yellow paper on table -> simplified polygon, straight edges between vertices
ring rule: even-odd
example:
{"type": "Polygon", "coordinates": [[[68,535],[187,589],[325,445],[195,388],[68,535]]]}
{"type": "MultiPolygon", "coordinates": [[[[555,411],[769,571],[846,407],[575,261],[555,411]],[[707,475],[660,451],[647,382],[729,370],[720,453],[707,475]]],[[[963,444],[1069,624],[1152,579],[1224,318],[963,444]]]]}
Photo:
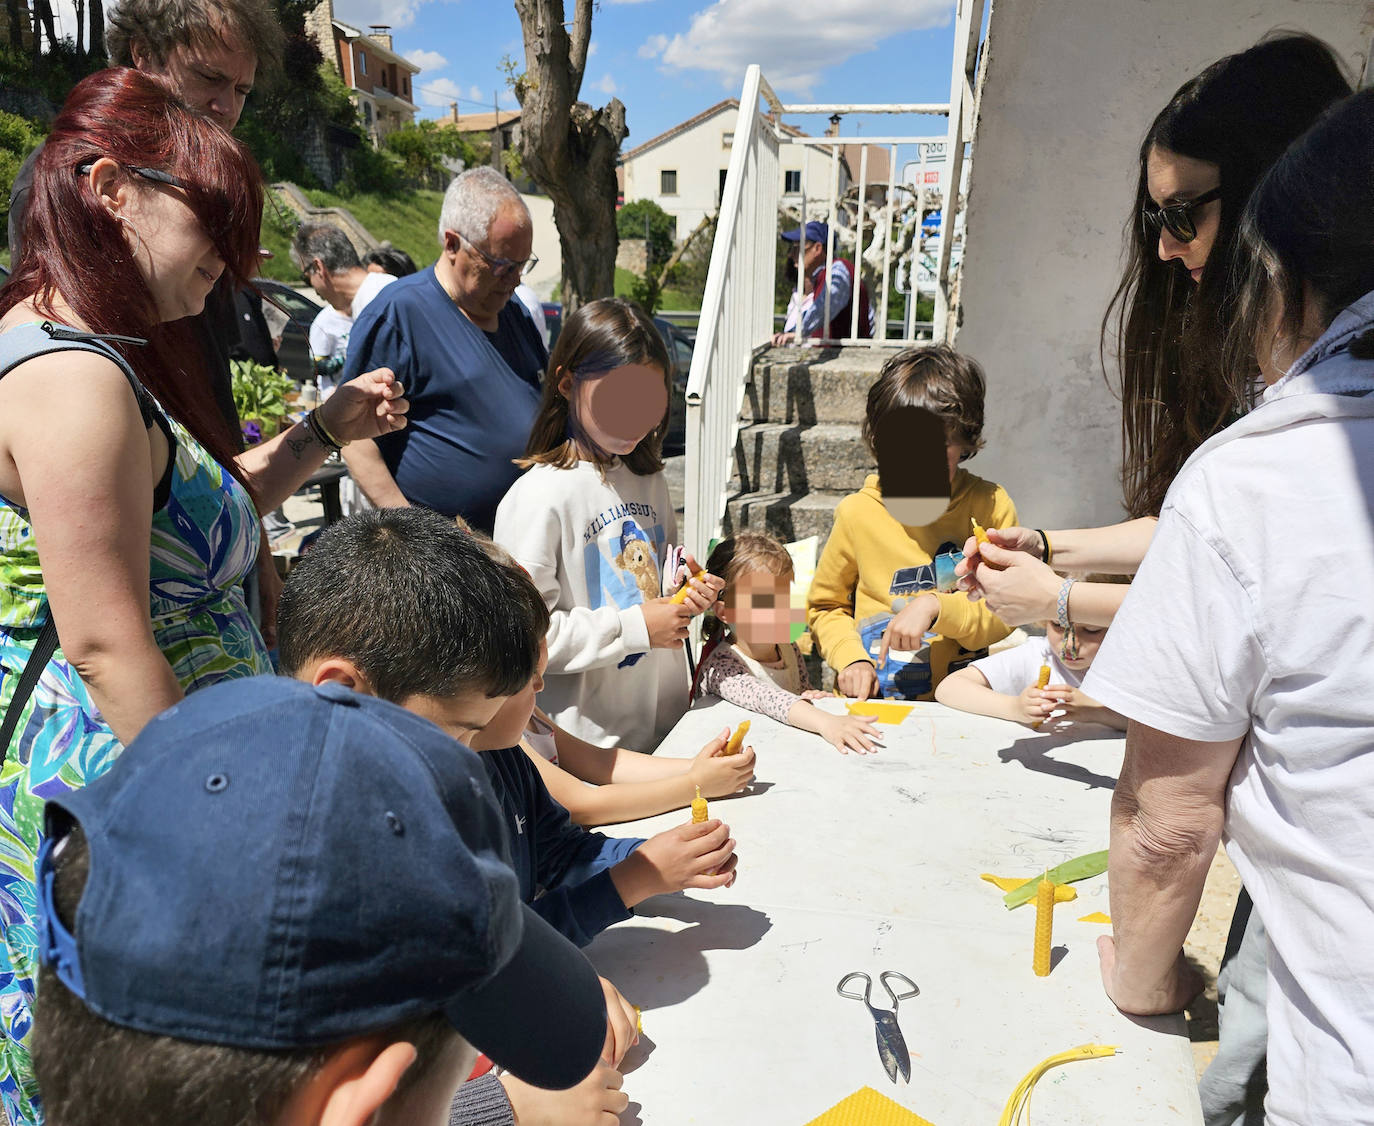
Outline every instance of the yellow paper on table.
{"type": "Polygon", "coordinates": [[[806,1126],[933,1126],[933,1124],[870,1087],[863,1087],[840,1102],[820,1116],[810,1121],[806,1126]]]}
{"type": "Polygon", "coordinates": [[[1101,912],[1093,912],[1078,919],[1079,922],[1110,924],[1111,920],[1108,914],[1101,912]]]}
{"type": "MultiPolygon", "coordinates": [[[[979,878],[996,886],[1004,892],[1009,892],[1015,889],[1033,881],[1038,882],[1039,877],[1021,878],[1000,877],[989,873],[982,873],[979,878]]],[[[1077,893],[1075,889],[1067,885],[1061,884],[1055,884],[1055,903],[1068,902],[1077,898],[1077,893]]]]}
{"type": "Polygon", "coordinates": [[[851,702],[846,706],[851,715],[873,717],[877,722],[893,725],[901,724],[912,710],[914,705],[877,700],[851,702]]]}

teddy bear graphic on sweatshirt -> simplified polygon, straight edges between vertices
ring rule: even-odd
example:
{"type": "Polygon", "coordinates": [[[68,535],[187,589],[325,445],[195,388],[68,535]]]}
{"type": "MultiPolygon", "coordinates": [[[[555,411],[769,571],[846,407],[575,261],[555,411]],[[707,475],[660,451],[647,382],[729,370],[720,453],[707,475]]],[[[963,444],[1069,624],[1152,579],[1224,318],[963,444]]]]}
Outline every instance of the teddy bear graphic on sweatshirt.
{"type": "Polygon", "coordinates": [[[615,566],[630,575],[646,602],[658,598],[661,594],[659,569],[656,551],[643,531],[632,521],[627,520],[622,527],[621,538],[621,552],[613,558],[615,566]]]}

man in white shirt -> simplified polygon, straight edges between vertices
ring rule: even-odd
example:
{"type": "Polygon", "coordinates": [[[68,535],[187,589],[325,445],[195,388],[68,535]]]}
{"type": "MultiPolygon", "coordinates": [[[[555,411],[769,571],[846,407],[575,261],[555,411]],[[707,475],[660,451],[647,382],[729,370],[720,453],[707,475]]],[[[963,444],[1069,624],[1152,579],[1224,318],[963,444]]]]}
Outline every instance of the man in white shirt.
{"type": "Polygon", "coordinates": [[[328,223],[306,223],[299,228],[292,242],[292,258],[302,271],[302,278],[326,304],[311,327],[310,343],[322,394],[332,390],[345,359],[351,326],[369,302],[387,285],[396,280],[393,275],[369,271],[363,266],[353,245],[343,231],[328,223]]]}

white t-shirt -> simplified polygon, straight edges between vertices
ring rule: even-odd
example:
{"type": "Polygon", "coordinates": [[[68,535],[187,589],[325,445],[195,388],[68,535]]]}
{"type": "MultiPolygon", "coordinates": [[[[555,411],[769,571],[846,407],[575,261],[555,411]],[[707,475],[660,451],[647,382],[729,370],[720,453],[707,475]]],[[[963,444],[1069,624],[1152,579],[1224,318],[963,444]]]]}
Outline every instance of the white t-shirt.
{"type": "Polygon", "coordinates": [[[1269,934],[1267,1121],[1272,1125],[1374,1123],[1374,360],[1353,360],[1345,350],[1353,336],[1374,326],[1373,292],[1349,308],[1254,411],[1203,446],[1183,469],[1169,491],[1149,552],[1084,683],[1085,692],[1133,720],[1184,739],[1219,743],[1248,735],[1228,784],[1226,844],[1269,934]]]}
{"type": "Polygon", "coordinates": [[[337,373],[342,369],[353,323],[366,307],[384,287],[397,279],[392,275],[368,271],[359,286],[350,307],[350,313],[345,313],[327,304],[312,322],[309,338],[311,352],[316,361],[321,392],[332,391],[337,383],[337,373]]]}
{"type": "Polygon", "coordinates": [[[537,464],[515,482],[497,508],[493,537],[527,570],[551,611],[545,686],[538,703],[554,723],[593,745],[652,751],[687,709],[689,684],[682,651],[651,647],[641,603],[659,597],[665,545],[677,539],[675,515],[663,473],[637,477],[618,460],[601,475],[594,464],[582,461],[569,470],[537,464]]]}
{"type": "Polygon", "coordinates": [[[540,299],[532,287],[523,282],[514,290],[514,295],[521,303],[529,313],[536,327],[547,351],[549,345],[550,331],[548,327],[546,317],[540,299]]]}
{"type": "Polygon", "coordinates": [[[983,674],[992,690],[1005,695],[1018,696],[1027,687],[1037,683],[1041,666],[1049,664],[1051,671],[1049,684],[1080,688],[1084,674],[1066,668],[1045,636],[1033,636],[1024,643],[972,662],[971,666],[983,674]]]}

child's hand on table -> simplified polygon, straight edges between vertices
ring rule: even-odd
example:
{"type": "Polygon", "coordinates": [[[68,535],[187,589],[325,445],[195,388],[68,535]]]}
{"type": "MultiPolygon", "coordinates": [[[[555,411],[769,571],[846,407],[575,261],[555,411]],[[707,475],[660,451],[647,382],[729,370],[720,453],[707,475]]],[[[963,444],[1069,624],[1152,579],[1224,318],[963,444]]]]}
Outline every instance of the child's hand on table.
{"type": "Polygon", "coordinates": [[[611,870],[612,881],[626,906],[631,908],[650,896],[675,892],[687,888],[710,889],[730,886],[735,882],[737,859],[734,852],[736,842],[729,837],[729,827],[716,818],[700,823],[687,823],[653,836],[611,870]]]}
{"type": "Polygon", "coordinates": [[[687,774],[693,785],[698,787],[706,798],[717,798],[740,792],[752,782],[754,775],[755,753],[752,747],[746,747],[735,755],[725,756],[721,754],[728,740],[729,728],[706,744],[693,760],[687,774]]]}
{"type": "Polygon", "coordinates": [[[883,634],[878,659],[878,665],[885,665],[889,650],[914,651],[921,648],[926,633],[930,631],[939,615],[940,606],[938,598],[932,593],[922,593],[906,605],[892,618],[883,634]]]}
{"type": "Polygon", "coordinates": [[[690,595],[687,603],[675,604],[667,596],[643,602],[640,607],[647,628],[651,648],[675,649],[680,647],[688,632],[688,628],[693,612],[689,607],[690,595]]]}
{"type": "Polygon", "coordinates": [[[623,1078],[619,1071],[603,1059],[583,1081],[570,1089],[559,1091],[542,1089],[527,1084],[508,1073],[501,1075],[500,1080],[510,1101],[516,1122],[521,1126],[617,1126],[620,1113],[628,1107],[629,1098],[622,1090],[623,1078]]]}
{"type": "Polygon", "coordinates": [[[600,981],[606,1001],[608,1021],[606,1042],[603,1051],[603,1057],[618,1068],[629,1048],[638,1042],[638,1013],[611,982],[600,976],[600,981]]]}
{"type": "Polygon", "coordinates": [[[1042,723],[1058,706],[1048,687],[1043,689],[1032,684],[1026,688],[1016,697],[1015,706],[1016,718],[1018,722],[1034,725],[1042,723]]]}
{"type": "Polygon", "coordinates": [[[875,752],[882,743],[882,738],[874,719],[868,716],[838,715],[822,711],[822,718],[818,721],[819,733],[842,754],[852,751],[861,754],[875,752]]]}
{"type": "Polygon", "coordinates": [[[1047,686],[1043,694],[1053,700],[1053,708],[1057,710],[1062,709],[1064,714],[1057,719],[1089,723],[1097,723],[1116,726],[1120,718],[1117,714],[1084,693],[1078,688],[1063,684],[1047,686]]]}
{"type": "Polygon", "coordinates": [[[864,701],[877,694],[878,688],[878,681],[874,664],[870,661],[861,659],[852,663],[838,673],[837,686],[842,695],[864,701]]]}

